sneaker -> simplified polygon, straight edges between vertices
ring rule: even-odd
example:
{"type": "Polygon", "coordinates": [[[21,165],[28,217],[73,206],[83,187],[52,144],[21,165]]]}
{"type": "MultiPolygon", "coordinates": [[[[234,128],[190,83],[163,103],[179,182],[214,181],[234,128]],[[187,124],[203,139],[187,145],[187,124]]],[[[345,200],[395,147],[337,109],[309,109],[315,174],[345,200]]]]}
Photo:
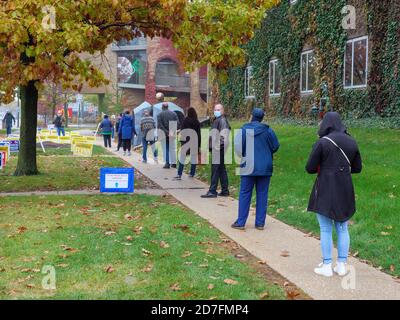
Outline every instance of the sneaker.
{"type": "Polygon", "coordinates": [[[169,164],[165,164],[163,167],[163,169],[170,169],[170,165],[169,164]]]}
{"type": "Polygon", "coordinates": [[[125,153],[124,151],[123,156],[126,156],[126,152],[125,153]]]}
{"type": "Polygon", "coordinates": [[[346,265],[346,263],[342,262],[337,262],[336,266],[334,267],[333,271],[339,275],[340,276],[345,276],[347,272],[346,265]]]}
{"type": "Polygon", "coordinates": [[[318,268],[315,268],[314,271],[316,274],[321,275],[326,277],[330,277],[333,276],[332,265],[331,263],[327,264],[320,263],[318,268]]]}
{"type": "Polygon", "coordinates": [[[256,229],[262,231],[260,230],[264,230],[265,226],[260,225],[256,225],[255,227],[256,229]]]}
{"type": "Polygon", "coordinates": [[[177,176],[172,179],[176,181],[182,180],[181,176],[177,176]]]}
{"type": "Polygon", "coordinates": [[[190,178],[194,178],[196,176],[192,175],[187,176],[190,178]]]}
{"type": "Polygon", "coordinates": [[[142,160],[142,163],[147,164],[147,160],[142,160]]]}
{"type": "Polygon", "coordinates": [[[241,226],[236,222],[232,224],[231,227],[238,230],[245,230],[245,227],[243,226],[241,226]]]}
{"type": "Polygon", "coordinates": [[[219,195],[218,196],[224,197],[228,197],[229,196],[229,192],[221,192],[217,194],[219,195]]]}
{"type": "Polygon", "coordinates": [[[172,164],[171,167],[172,168],[177,168],[177,165],[176,164],[172,164]]]}
{"type": "Polygon", "coordinates": [[[128,156],[131,156],[131,152],[128,152],[128,156]]]}
{"type": "Polygon", "coordinates": [[[203,195],[201,195],[201,198],[217,198],[217,193],[207,192],[207,194],[203,195]]]}

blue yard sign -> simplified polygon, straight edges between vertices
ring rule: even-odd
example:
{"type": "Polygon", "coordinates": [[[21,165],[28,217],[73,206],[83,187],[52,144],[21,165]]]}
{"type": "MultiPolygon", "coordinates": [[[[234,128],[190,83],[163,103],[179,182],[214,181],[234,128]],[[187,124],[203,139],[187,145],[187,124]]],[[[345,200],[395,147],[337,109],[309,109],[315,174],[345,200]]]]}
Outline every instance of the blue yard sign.
{"type": "Polygon", "coordinates": [[[134,193],[134,168],[100,168],[100,192],[121,193],[134,193]]]}

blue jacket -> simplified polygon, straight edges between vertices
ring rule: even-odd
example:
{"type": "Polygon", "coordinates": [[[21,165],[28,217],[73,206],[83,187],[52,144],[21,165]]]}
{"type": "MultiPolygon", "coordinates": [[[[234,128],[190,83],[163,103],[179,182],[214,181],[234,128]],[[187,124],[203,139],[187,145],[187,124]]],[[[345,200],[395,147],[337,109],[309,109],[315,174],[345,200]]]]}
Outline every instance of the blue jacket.
{"type": "Polygon", "coordinates": [[[235,150],[238,156],[242,158],[240,168],[240,175],[247,176],[272,176],[273,170],[273,154],[278,151],[280,145],[275,133],[268,125],[261,123],[257,121],[253,121],[244,125],[239,133],[235,138],[235,150]],[[249,150],[245,150],[247,146],[249,150]]]}
{"type": "Polygon", "coordinates": [[[133,135],[136,135],[136,133],[134,125],[134,118],[133,118],[130,116],[125,114],[122,118],[120,122],[118,133],[122,135],[122,139],[132,139],[133,135]]]}
{"type": "Polygon", "coordinates": [[[102,130],[102,134],[110,135],[112,134],[112,130],[113,126],[111,120],[107,118],[108,119],[103,119],[100,125],[100,127],[102,130]]]}

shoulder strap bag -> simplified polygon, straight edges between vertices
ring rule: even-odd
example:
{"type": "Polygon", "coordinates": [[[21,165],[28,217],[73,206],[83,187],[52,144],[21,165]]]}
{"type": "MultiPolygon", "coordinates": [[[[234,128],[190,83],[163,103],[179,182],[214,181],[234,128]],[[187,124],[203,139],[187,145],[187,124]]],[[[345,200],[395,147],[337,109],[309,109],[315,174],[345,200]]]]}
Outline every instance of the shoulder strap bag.
{"type": "Polygon", "coordinates": [[[335,141],[334,141],[328,137],[323,137],[323,139],[325,139],[329,141],[340,150],[343,155],[347,161],[350,167],[351,167],[351,163],[348,157],[344,151],[343,150],[343,149],[338,146],[335,141]]]}

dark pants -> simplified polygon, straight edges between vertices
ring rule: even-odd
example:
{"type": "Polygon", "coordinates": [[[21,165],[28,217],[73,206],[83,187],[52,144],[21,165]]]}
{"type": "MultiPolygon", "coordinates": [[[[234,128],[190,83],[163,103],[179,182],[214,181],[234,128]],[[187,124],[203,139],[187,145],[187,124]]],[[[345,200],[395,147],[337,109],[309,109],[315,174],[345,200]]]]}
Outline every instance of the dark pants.
{"type": "Polygon", "coordinates": [[[11,134],[12,130],[12,126],[11,125],[7,125],[6,128],[6,134],[9,135],[11,134]]]}
{"type": "Polygon", "coordinates": [[[161,141],[163,149],[164,161],[166,165],[175,164],[176,164],[176,152],[175,137],[171,137],[167,136],[166,137],[165,139],[161,141]]]}
{"type": "Polygon", "coordinates": [[[56,127],[57,131],[57,135],[60,136],[61,136],[62,133],[62,136],[65,136],[65,128],[63,127],[56,127]]]}
{"type": "Polygon", "coordinates": [[[103,137],[104,141],[104,145],[107,149],[107,146],[111,148],[111,134],[104,134],[103,137]]]}
{"type": "Polygon", "coordinates": [[[118,134],[118,140],[117,151],[119,151],[122,145],[122,134],[118,134]]]}
{"type": "Polygon", "coordinates": [[[220,153],[219,164],[213,163],[212,162],[211,168],[212,172],[211,179],[211,183],[210,187],[209,192],[215,194],[217,193],[218,182],[220,181],[222,194],[223,193],[227,193],[229,192],[228,187],[228,176],[225,165],[224,160],[225,153],[223,147],[220,151],[220,153]]]}
{"type": "Polygon", "coordinates": [[[123,139],[122,142],[123,149],[124,153],[125,151],[129,151],[130,153],[131,149],[131,139],[123,139]]]}
{"type": "Polygon", "coordinates": [[[241,226],[245,226],[249,213],[253,190],[255,186],[256,190],[256,214],[255,225],[264,227],[267,213],[268,199],[268,195],[270,180],[271,176],[260,176],[256,177],[250,176],[242,176],[241,181],[239,199],[239,207],[238,218],[237,223],[241,226]]]}
{"type": "MultiPolygon", "coordinates": [[[[178,176],[182,176],[184,168],[184,164],[179,161],[178,170],[177,174],[178,176]]],[[[191,164],[190,171],[190,176],[194,176],[196,172],[196,164],[191,164]]]]}

